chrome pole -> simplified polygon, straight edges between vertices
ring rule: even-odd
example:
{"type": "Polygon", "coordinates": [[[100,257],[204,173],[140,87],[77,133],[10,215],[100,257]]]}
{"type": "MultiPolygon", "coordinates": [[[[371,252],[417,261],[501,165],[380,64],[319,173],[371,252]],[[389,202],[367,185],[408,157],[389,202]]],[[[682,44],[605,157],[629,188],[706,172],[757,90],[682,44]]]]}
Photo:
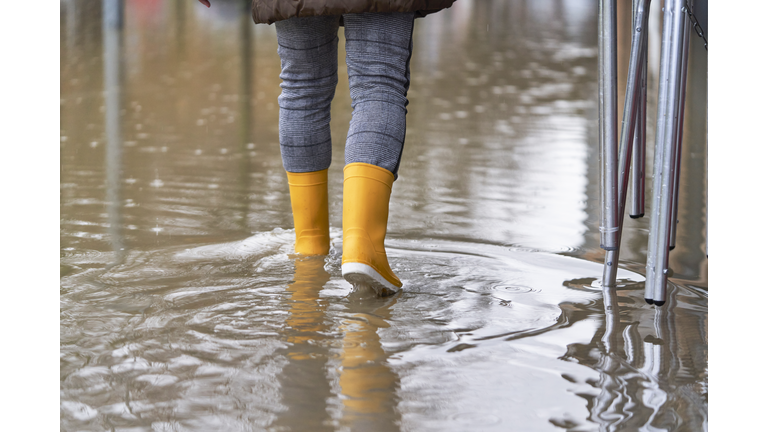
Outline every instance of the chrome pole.
{"type": "Polygon", "coordinates": [[[640,92],[640,87],[644,42],[647,28],[648,8],[651,0],[635,0],[635,12],[633,21],[632,36],[628,76],[624,104],[621,132],[620,162],[619,166],[620,172],[618,180],[619,185],[617,229],[616,233],[617,243],[615,249],[606,251],[603,278],[603,286],[614,286],[616,281],[624,211],[629,183],[629,176],[634,134],[638,108],[638,96],[640,92]]]}
{"type": "Polygon", "coordinates": [[[605,332],[601,339],[605,347],[605,352],[609,355],[616,354],[619,348],[621,335],[620,328],[620,309],[617,297],[616,290],[609,287],[603,287],[603,294],[605,318],[605,332]]]}
{"type": "Polygon", "coordinates": [[[642,351],[643,342],[638,329],[639,323],[636,322],[626,325],[622,333],[624,340],[624,349],[626,356],[627,363],[635,368],[637,368],[642,365],[644,361],[643,350],[642,351]]]}
{"type": "Polygon", "coordinates": [[[675,116],[679,97],[679,79],[682,50],[681,36],[684,21],[683,0],[672,0],[665,5],[663,13],[663,25],[656,140],[656,147],[654,161],[654,180],[651,213],[651,222],[646,270],[646,281],[645,298],[646,302],[660,306],[665,303],[668,266],[671,209],[672,205],[672,189],[674,185],[672,174],[675,152],[675,131],[677,123],[675,116]]]}
{"type": "Polygon", "coordinates": [[[600,208],[601,216],[599,229],[602,248],[608,251],[617,249],[618,219],[618,193],[617,181],[618,177],[616,172],[618,147],[617,130],[617,16],[616,0],[601,0],[599,6],[598,60],[599,66],[599,98],[598,103],[599,113],[600,181],[600,208]]]}
{"type": "Polygon", "coordinates": [[[678,207],[680,180],[680,176],[684,121],[686,91],[687,79],[687,69],[690,35],[690,21],[684,18],[684,25],[682,35],[682,53],[679,98],[679,103],[677,108],[678,114],[678,120],[676,132],[676,151],[674,169],[674,176],[673,201],[671,219],[671,229],[669,249],[670,251],[674,249],[676,244],[676,236],[678,220],[678,207]]]}
{"type": "Polygon", "coordinates": [[[643,47],[642,68],[640,82],[640,91],[638,103],[637,119],[635,125],[634,144],[632,162],[632,205],[629,214],[631,218],[640,218],[644,216],[645,210],[645,178],[646,156],[646,150],[647,86],[648,48],[648,34],[646,30],[643,42],[643,47]]]}

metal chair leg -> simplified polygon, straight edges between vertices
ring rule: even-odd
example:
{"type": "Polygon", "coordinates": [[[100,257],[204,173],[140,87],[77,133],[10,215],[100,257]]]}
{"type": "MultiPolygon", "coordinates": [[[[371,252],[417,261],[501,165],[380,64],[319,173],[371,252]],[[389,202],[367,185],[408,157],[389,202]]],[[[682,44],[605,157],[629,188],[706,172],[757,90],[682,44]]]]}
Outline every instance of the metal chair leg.
{"type": "Polygon", "coordinates": [[[671,230],[669,247],[670,251],[674,249],[676,244],[676,237],[678,221],[678,207],[680,178],[683,132],[686,92],[687,78],[687,68],[691,25],[689,20],[684,19],[684,23],[682,49],[683,53],[681,63],[680,87],[679,91],[680,97],[677,109],[678,115],[678,119],[676,133],[676,152],[674,168],[675,169],[674,176],[673,201],[671,219],[671,230]]]}
{"type": "Polygon", "coordinates": [[[648,8],[651,0],[635,0],[635,16],[633,22],[633,32],[630,56],[629,70],[625,97],[621,131],[621,144],[618,182],[619,186],[616,243],[615,249],[606,252],[603,280],[603,286],[615,286],[618,263],[622,225],[629,182],[629,176],[635,127],[639,105],[639,95],[641,88],[641,77],[644,42],[647,28],[648,8]]]}
{"type": "Polygon", "coordinates": [[[681,74],[682,40],[685,15],[683,9],[683,0],[672,0],[665,4],[662,37],[662,44],[655,155],[654,160],[654,180],[652,201],[651,222],[646,270],[646,279],[645,300],[650,304],[663,305],[666,300],[666,286],[668,270],[669,244],[671,230],[670,221],[672,206],[672,190],[674,186],[673,169],[676,150],[675,146],[676,138],[675,132],[677,124],[676,114],[680,96],[680,80],[676,78],[681,74]]]}
{"type": "Polygon", "coordinates": [[[599,66],[599,99],[598,103],[599,113],[600,181],[600,231],[601,247],[608,251],[617,249],[618,219],[618,190],[616,169],[618,148],[617,131],[617,0],[601,0],[599,6],[598,62],[599,66]]]}
{"type": "MultiPolygon", "coordinates": [[[[672,167],[672,179],[673,183],[672,192],[672,203],[670,217],[670,226],[669,251],[675,250],[676,242],[677,225],[679,222],[677,215],[678,204],[681,161],[682,145],[681,139],[677,138],[674,143],[675,152],[674,161],[672,167]]],[[[682,135],[680,130],[677,135],[682,135]]]]}
{"type": "Polygon", "coordinates": [[[632,203],[629,214],[631,218],[640,218],[644,216],[645,210],[645,180],[646,152],[647,84],[648,48],[648,35],[646,30],[643,42],[644,46],[643,50],[642,67],[640,82],[639,108],[637,111],[637,119],[635,125],[634,142],[632,162],[632,203]]]}

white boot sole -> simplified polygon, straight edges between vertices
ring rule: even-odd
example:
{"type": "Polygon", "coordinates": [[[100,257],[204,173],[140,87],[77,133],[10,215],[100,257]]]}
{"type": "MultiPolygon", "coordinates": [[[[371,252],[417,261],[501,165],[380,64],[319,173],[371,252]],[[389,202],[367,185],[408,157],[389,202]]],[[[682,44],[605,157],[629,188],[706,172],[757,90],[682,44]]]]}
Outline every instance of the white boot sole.
{"type": "Polygon", "coordinates": [[[394,285],[382,277],[377,271],[367,264],[357,263],[347,263],[342,265],[342,276],[349,282],[354,285],[364,284],[369,286],[380,296],[391,296],[402,289],[394,285]]]}

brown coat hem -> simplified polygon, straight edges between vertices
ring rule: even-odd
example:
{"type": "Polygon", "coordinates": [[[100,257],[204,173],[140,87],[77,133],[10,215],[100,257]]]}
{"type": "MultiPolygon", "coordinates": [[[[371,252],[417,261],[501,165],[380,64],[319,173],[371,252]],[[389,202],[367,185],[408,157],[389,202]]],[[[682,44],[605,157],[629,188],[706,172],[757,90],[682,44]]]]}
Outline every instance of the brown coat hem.
{"type": "Polygon", "coordinates": [[[391,12],[415,12],[418,18],[451,6],[455,0],[252,0],[252,16],[255,23],[262,23],[271,24],[278,21],[295,17],[302,17],[328,15],[340,15],[350,13],[357,13],[374,12],[378,13],[391,12]]]}

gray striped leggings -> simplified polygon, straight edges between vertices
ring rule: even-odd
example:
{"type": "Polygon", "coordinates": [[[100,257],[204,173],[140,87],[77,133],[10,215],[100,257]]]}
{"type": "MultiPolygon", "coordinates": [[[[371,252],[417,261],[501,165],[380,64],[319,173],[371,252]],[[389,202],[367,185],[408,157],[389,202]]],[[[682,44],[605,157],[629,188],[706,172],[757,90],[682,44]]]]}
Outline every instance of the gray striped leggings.
{"type": "MultiPolygon", "coordinates": [[[[407,96],[410,80],[409,64],[412,50],[413,13],[365,13],[343,15],[346,43],[346,57],[353,111],[345,149],[345,163],[363,162],[385,168],[397,176],[405,136],[407,96]]],[[[284,168],[289,172],[309,172],[327,169],[331,163],[330,107],[338,80],[337,63],[339,16],[316,16],[283,20],[275,23],[278,40],[278,53],[281,59],[282,92],[278,99],[280,109],[279,126],[280,145],[284,168]]]]}

